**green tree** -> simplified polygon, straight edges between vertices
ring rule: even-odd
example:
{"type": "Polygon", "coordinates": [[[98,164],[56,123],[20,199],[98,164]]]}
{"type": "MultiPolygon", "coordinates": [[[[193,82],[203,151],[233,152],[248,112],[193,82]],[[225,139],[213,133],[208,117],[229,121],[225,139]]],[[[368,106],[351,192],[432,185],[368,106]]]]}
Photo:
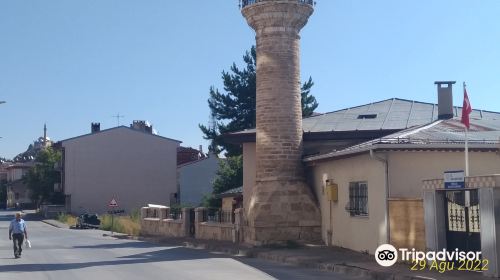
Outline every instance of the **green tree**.
{"type": "Polygon", "coordinates": [[[311,89],[314,84],[313,80],[312,82],[312,77],[309,77],[308,81],[303,84],[301,88],[301,96],[302,112],[302,116],[305,117],[311,116],[314,112],[314,111],[318,106],[319,105],[316,99],[313,95],[310,94],[311,89]]]}
{"type": "Polygon", "coordinates": [[[229,157],[225,159],[220,161],[218,170],[216,174],[216,178],[213,184],[213,192],[211,195],[205,196],[202,204],[206,207],[221,207],[221,200],[214,197],[217,195],[231,189],[242,186],[243,178],[243,162],[242,155],[237,156],[229,157]]]}
{"type": "MultiPolygon", "coordinates": [[[[221,93],[219,90],[212,86],[210,89],[210,96],[208,103],[213,120],[209,126],[199,125],[200,128],[204,135],[204,139],[212,141],[208,149],[217,154],[225,150],[226,156],[233,156],[242,154],[241,148],[225,142],[221,135],[228,133],[256,127],[256,50],[254,45],[251,50],[246,52],[243,58],[245,65],[243,69],[238,68],[234,62],[230,68],[230,72],[222,71],[222,77],[225,93],[221,93]]],[[[314,84],[310,76],[308,80],[302,85],[301,90],[302,112],[303,116],[310,116],[318,106],[316,99],[309,93],[314,84]]]]}
{"type": "Polygon", "coordinates": [[[64,203],[63,194],[54,192],[54,184],[60,182],[60,173],[54,169],[54,165],[61,160],[61,153],[49,147],[40,151],[35,158],[36,165],[30,169],[23,179],[31,193],[31,199],[38,206],[42,203],[46,202],[55,203],[64,203]]]}

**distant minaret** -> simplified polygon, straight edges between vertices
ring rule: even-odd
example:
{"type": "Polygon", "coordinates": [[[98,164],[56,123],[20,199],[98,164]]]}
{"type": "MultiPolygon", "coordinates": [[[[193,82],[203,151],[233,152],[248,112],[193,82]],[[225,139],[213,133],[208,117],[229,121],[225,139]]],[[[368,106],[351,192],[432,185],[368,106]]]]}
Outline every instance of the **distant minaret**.
{"type": "Polygon", "coordinates": [[[299,32],[304,27],[313,11],[313,0],[262,0],[258,1],[242,0],[242,13],[256,34],[256,76],[256,181],[252,191],[247,214],[249,229],[246,241],[257,245],[269,243],[280,243],[289,240],[321,240],[321,214],[309,186],[306,184],[302,162],[303,131],[300,86],[299,32]]]}
{"type": "Polygon", "coordinates": [[[47,127],[45,122],[44,125],[44,134],[43,138],[45,143],[47,142],[47,127]]]}

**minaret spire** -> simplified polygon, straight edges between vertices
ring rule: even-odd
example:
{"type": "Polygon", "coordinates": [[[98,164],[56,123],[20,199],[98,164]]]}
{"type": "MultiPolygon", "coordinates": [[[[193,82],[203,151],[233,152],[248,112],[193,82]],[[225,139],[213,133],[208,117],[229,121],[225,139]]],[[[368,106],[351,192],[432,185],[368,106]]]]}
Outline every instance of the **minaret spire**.
{"type": "Polygon", "coordinates": [[[43,135],[44,142],[47,142],[47,127],[45,122],[44,125],[44,137],[43,135]]]}

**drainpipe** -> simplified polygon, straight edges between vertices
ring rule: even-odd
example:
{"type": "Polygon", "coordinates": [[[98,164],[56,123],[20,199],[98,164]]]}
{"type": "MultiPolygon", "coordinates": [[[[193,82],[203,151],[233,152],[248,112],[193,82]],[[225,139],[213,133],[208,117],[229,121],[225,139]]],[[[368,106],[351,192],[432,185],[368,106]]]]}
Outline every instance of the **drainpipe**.
{"type": "Polygon", "coordinates": [[[391,243],[390,242],[390,231],[389,210],[389,199],[390,195],[389,188],[389,172],[388,161],[388,157],[384,158],[379,157],[375,155],[373,149],[369,150],[370,154],[370,158],[379,161],[383,163],[385,167],[385,191],[386,195],[385,206],[385,212],[386,228],[387,244],[391,243]]]}

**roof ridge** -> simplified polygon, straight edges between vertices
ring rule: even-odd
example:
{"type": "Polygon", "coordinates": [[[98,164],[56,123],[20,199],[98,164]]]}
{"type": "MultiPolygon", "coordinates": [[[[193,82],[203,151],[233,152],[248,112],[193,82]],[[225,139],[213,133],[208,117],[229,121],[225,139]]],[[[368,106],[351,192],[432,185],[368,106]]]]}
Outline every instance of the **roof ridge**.
{"type": "Polygon", "coordinates": [[[368,106],[375,104],[384,102],[397,100],[402,101],[417,103],[432,105],[435,105],[436,103],[425,102],[416,100],[405,99],[401,98],[393,97],[394,98],[390,98],[382,100],[372,102],[361,105],[345,108],[328,112],[322,113],[318,114],[320,115],[306,117],[304,119],[308,118],[312,118],[329,114],[336,113],[341,111],[353,109],[361,107],[368,106]]]}
{"type": "MultiPolygon", "coordinates": [[[[402,101],[414,103],[424,104],[431,105],[438,105],[438,103],[431,102],[427,102],[415,100],[401,98],[393,97],[394,98],[383,99],[385,100],[376,101],[356,106],[344,108],[332,111],[321,113],[317,114],[319,115],[305,117],[302,119],[308,119],[322,116],[347,110],[349,110],[362,107],[384,102],[397,100],[402,101]]],[[[500,112],[491,111],[487,110],[479,109],[473,109],[475,108],[471,109],[474,111],[485,112],[489,113],[500,114],[500,112]]],[[[462,108],[462,106],[453,106],[454,109],[462,108]]]]}
{"type": "Polygon", "coordinates": [[[146,133],[136,129],[124,125],[120,125],[120,126],[113,127],[101,130],[97,132],[92,133],[92,132],[89,133],[76,136],[61,140],[60,140],[56,143],[60,143],[80,138],[85,137],[101,134],[101,133],[123,128],[139,133],[142,133],[146,135],[151,136],[162,138],[162,139],[176,142],[181,143],[182,143],[182,141],[171,138],[170,138],[156,134],[150,133],[146,133]]]}

